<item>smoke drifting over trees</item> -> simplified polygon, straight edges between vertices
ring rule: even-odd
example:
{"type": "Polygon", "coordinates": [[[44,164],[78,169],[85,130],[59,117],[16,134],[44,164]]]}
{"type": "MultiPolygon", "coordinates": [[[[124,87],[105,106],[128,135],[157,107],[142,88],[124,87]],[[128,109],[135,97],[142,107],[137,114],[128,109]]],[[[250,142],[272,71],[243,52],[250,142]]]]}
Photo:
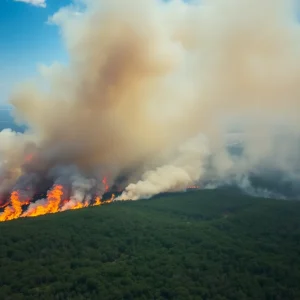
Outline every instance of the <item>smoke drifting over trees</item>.
{"type": "Polygon", "coordinates": [[[49,178],[59,182],[60,175],[52,170],[77,169],[67,179],[73,190],[71,194],[80,201],[90,193],[95,195],[98,183],[108,171],[111,183],[127,170],[131,170],[123,184],[128,185],[119,199],[137,199],[151,196],[160,192],[185,189],[191,183],[201,181],[211,187],[225,183],[236,184],[247,189],[252,188],[249,178],[260,175],[265,169],[276,170],[283,181],[298,182],[299,176],[300,56],[300,28],[294,12],[294,2],[286,0],[210,0],[188,3],[183,1],[125,0],[84,0],[79,7],[74,5],[62,9],[49,19],[49,23],[59,26],[69,55],[68,66],[57,64],[40,67],[40,78],[36,82],[24,83],[15,88],[11,98],[16,119],[29,125],[29,131],[20,135],[5,129],[0,134],[1,173],[0,192],[4,194],[16,189],[27,191],[28,177],[33,190],[38,183],[49,178]],[[242,146],[243,152],[238,156],[228,153],[228,147],[237,142],[242,146]],[[240,132],[234,135],[232,130],[240,132]]]}

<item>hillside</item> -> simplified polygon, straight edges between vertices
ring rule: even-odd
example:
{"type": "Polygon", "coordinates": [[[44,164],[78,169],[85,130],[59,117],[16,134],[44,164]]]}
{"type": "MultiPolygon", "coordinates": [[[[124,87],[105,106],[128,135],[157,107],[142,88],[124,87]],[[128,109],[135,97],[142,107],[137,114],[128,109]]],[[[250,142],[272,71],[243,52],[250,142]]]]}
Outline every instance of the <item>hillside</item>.
{"type": "Polygon", "coordinates": [[[62,299],[183,299],[229,299],[233,300],[254,299],[300,299],[300,203],[293,201],[284,201],[265,199],[256,199],[225,191],[203,191],[164,195],[152,199],[133,202],[117,202],[106,205],[33,218],[21,219],[0,224],[0,299],[62,299]]]}

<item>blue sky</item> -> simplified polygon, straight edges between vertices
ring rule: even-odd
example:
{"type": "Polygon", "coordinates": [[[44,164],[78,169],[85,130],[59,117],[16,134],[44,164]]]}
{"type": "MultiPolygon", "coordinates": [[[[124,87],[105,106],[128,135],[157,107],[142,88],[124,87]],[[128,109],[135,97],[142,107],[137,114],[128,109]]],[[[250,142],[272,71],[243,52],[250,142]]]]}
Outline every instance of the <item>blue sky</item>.
{"type": "Polygon", "coordinates": [[[44,0],[0,0],[0,104],[4,103],[8,100],[9,92],[14,84],[19,82],[35,74],[37,64],[42,63],[49,64],[55,61],[59,61],[63,62],[67,60],[67,56],[60,37],[58,28],[47,24],[48,17],[54,14],[61,7],[69,4],[71,0],[46,0],[45,5],[43,5],[44,0]],[[32,2],[32,4],[24,2],[32,2]]]}

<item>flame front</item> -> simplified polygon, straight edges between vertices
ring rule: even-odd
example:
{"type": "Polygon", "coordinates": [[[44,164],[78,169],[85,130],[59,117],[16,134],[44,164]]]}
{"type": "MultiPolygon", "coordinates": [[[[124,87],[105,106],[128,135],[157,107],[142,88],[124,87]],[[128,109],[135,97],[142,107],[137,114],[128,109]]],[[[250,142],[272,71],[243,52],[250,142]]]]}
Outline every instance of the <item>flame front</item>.
{"type": "MultiPolygon", "coordinates": [[[[21,217],[34,217],[43,215],[51,213],[55,213],[60,212],[67,210],[74,210],[84,208],[90,206],[99,206],[105,203],[111,203],[115,198],[114,193],[109,200],[103,201],[101,197],[97,196],[94,201],[90,202],[86,200],[82,202],[75,201],[70,199],[63,199],[64,191],[64,187],[56,183],[47,194],[47,198],[39,200],[34,203],[27,199],[22,201],[20,199],[20,195],[19,191],[13,191],[8,202],[3,206],[4,210],[0,215],[0,222],[12,220],[21,217]],[[23,212],[23,206],[29,205],[27,210],[23,212]]],[[[105,187],[105,192],[110,188],[108,187],[106,176],[102,181],[105,187]]]]}
{"type": "Polygon", "coordinates": [[[115,200],[115,196],[116,195],[112,194],[111,198],[104,203],[109,203],[113,202],[114,198],[115,200]]]}
{"type": "Polygon", "coordinates": [[[76,202],[68,208],[71,210],[73,210],[80,209],[86,207],[90,206],[89,205],[89,203],[87,202],[77,202],[76,204],[76,202]]]}
{"type": "Polygon", "coordinates": [[[102,204],[101,199],[101,197],[97,196],[95,200],[95,204],[94,202],[93,206],[98,206],[102,204]]]}
{"type": "Polygon", "coordinates": [[[22,205],[20,200],[18,191],[13,191],[10,198],[11,205],[5,207],[4,211],[0,216],[0,221],[6,221],[15,219],[21,216],[22,212],[22,205]]]}
{"type": "Polygon", "coordinates": [[[44,205],[39,205],[32,209],[28,209],[30,210],[26,212],[21,216],[31,217],[43,215],[50,213],[55,213],[59,211],[60,203],[61,205],[61,200],[63,193],[63,187],[60,185],[54,185],[54,187],[48,192],[47,196],[47,200],[44,205]]]}

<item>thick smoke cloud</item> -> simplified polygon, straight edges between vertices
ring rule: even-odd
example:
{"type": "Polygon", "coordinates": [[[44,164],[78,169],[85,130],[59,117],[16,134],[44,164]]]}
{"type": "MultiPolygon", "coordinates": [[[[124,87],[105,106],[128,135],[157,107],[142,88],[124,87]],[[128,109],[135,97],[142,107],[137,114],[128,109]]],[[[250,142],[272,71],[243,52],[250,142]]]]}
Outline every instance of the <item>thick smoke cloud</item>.
{"type": "Polygon", "coordinates": [[[148,171],[144,174],[142,179],[135,184],[129,184],[121,195],[116,200],[136,200],[140,198],[148,198],[156,194],[167,191],[180,191],[185,190],[187,186],[192,184],[200,179],[204,172],[204,163],[209,153],[207,142],[203,136],[199,136],[188,141],[180,147],[175,155],[175,157],[169,164],[159,167],[152,171],[148,171]]]}
{"type": "Polygon", "coordinates": [[[283,0],[210,0],[188,3],[183,1],[135,0],[84,0],[78,9],[76,5],[62,9],[49,19],[49,23],[59,25],[69,56],[69,65],[40,66],[41,79],[17,86],[11,98],[16,119],[29,125],[30,131],[22,135],[3,130],[0,135],[1,175],[0,192],[12,189],[17,180],[28,174],[37,174],[49,177],[52,169],[63,166],[75,166],[79,171],[72,197],[81,202],[88,189],[98,189],[90,178],[97,179],[109,171],[112,180],[128,170],[133,170],[127,180],[128,186],[120,199],[148,197],[163,191],[184,189],[190,183],[201,180],[211,186],[229,182],[249,182],[251,175],[259,173],[266,167],[275,168],[292,180],[299,180],[297,160],[299,151],[300,77],[300,27],[295,18],[293,1],[283,0]],[[243,152],[240,156],[231,155],[228,150],[232,130],[238,130],[243,152]],[[26,162],[26,152],[29,148],[33,156],[26,162]]]}

